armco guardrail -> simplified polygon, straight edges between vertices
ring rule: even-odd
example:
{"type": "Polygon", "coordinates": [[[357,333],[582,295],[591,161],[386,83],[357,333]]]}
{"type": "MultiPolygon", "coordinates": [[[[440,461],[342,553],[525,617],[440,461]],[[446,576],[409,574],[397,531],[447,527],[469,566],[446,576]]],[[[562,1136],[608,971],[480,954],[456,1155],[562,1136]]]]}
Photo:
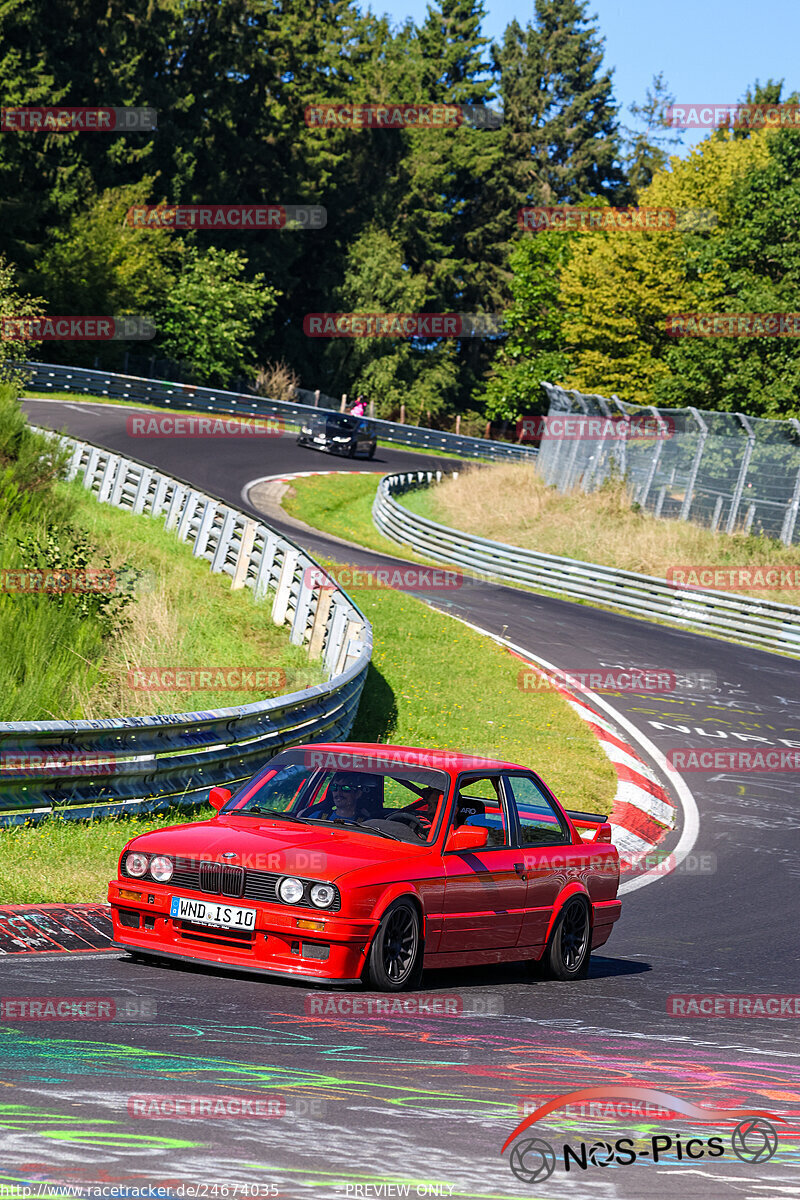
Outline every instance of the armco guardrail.
{"type": "Polygon", "coordinates": [[[373,519],[381,533],[432,558],[452,563],[479,574],[548,591],[572,599],[587,600],[642,617],[656,618],[716,635],[731,637],[746,644],[800,657],[800,608],[711,590],[680,589],[666,583],[663,579],[542,553],[488,540],[437,523],[414,513],[397,502],[393,497],[442,479],[442,472],[420,471],[383,477],[379,485],[373,509],[373,519]]]}
{"type": "MultiPolygon", "coordinates": [[[[46,391],[70,391],[168,408],[279,418],[294,427],[317,415],[337,411],[234,392],[79,368],[27,361],[23,366],[31,374],[30,387],[46,391]]],[[[538,453],[530,447],[470,437],[372,418],[380,439],[414,447],[482,459],[529,459],[538,453]]]]}
{"type": "Polygon", "coordinates": [[[273,621],[291,627],[291,643],[309,646],[309,657],[322,659],[328,682],[286,695],[238,707],[135,718],[7,723],[0,725],[0,826],[40,821],[53,813],[74,818],[159,810],[175,804],[200,803],[212,785],[231,785],[246,779],[279,749],[304,742],[345,739],[353,723],[371,655],[372,628],[346,594],[334,586],[319,587],[321,568],[294,543],[247,515],[145,465],[83,442],[62,438],[71,449],[68,477],[78,478],[104,502],[154,517],[165,514],[165,523],[182,541],[192,543],[194,556],[208,560],[212,571],[230,574],[233,588],[249,586],[258,602],[271,594],[273,621]]]}

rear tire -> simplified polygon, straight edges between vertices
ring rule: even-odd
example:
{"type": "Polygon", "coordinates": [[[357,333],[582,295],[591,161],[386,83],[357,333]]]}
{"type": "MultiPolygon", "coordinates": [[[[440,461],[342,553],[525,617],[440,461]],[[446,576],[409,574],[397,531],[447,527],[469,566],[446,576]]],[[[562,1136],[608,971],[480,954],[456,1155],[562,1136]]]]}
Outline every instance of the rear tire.
{"type": "Polygon", "coordinates": [[[567,901],[558,917],[542,960],[542,964],[548,976],[564,982],[587,977],[591,951],[591,928],[588,904],[582,896],[573,896],[567,901]]]}
{"type": "Polygon", "coordinates": [[[376,449],[375,445],[369,449],[368,456],[367,456],[369,460],[373,460],[375,453],[376,449]]]}
{"type": "Polygon", "coordinates": [[[365,980],[373,989],[384,992],[396,992],[417,988],[422,975],[423,945],[420,915],[415,904],[408,899],[399,899],[391,904],[383,916],[369,952],[365,974],[365,980]]]}

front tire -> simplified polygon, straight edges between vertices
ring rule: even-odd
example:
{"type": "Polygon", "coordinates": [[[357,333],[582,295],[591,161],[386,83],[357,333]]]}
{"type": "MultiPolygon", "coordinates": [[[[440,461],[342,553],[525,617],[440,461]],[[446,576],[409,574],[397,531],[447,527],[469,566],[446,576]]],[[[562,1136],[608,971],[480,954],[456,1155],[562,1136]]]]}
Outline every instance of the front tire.
{"type": "Polygon", "coordinates": [[[420,915],[415,904],[411,900],[399,899],[389,906],[382,918],[368,955],[365,981],[375,990],[386,992],[397,992],[417,987],[422,976],[423,944],[420,915]]]}
{"type": "Polygon", "coordinates": [[[573,896],[567,901],[556,922],[543,959],[543,964],[549,977],[563,981],[568,981],[587,977],[591,951],[591,929],[588,905],[583,897],[573,896]]]}

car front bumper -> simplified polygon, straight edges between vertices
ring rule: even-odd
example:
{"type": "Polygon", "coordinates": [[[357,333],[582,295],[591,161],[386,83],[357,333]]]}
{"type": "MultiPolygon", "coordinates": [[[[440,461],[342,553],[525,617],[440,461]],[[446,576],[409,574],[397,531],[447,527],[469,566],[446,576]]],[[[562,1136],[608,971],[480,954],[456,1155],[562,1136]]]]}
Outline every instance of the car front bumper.
{"type": "Polygon", "coordinates": [[[254,931],[237,931],[185,921],[169,915],[172,896],[185,896],[192,899],[218,899],[176,888],[148,884],[142,889],[126,880],[109,884],[114,945],[132,952],[268,974],[288,978],[303,978],[324,983],[354,982],[360,978],[378,922],[358,920],[279,905],[222,899],[237,906],[257,909],[254,931]],[[307,930],[297,924],[305,919],[324,922],[324,929],[307,930]],[[119,891],[140,893],[138,900],[120,896],[119,891]]]}

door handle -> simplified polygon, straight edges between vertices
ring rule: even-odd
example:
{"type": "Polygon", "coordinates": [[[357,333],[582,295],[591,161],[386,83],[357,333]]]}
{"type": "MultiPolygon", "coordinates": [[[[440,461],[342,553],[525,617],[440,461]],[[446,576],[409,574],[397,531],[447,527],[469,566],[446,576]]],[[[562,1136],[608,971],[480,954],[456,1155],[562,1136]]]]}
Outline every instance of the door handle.
{"type": "Polygon", "coordinates": [[[524,862],[515,862],[514,865],[514,869],[521,879],[526,880],[527,876],[524,862]]]}

